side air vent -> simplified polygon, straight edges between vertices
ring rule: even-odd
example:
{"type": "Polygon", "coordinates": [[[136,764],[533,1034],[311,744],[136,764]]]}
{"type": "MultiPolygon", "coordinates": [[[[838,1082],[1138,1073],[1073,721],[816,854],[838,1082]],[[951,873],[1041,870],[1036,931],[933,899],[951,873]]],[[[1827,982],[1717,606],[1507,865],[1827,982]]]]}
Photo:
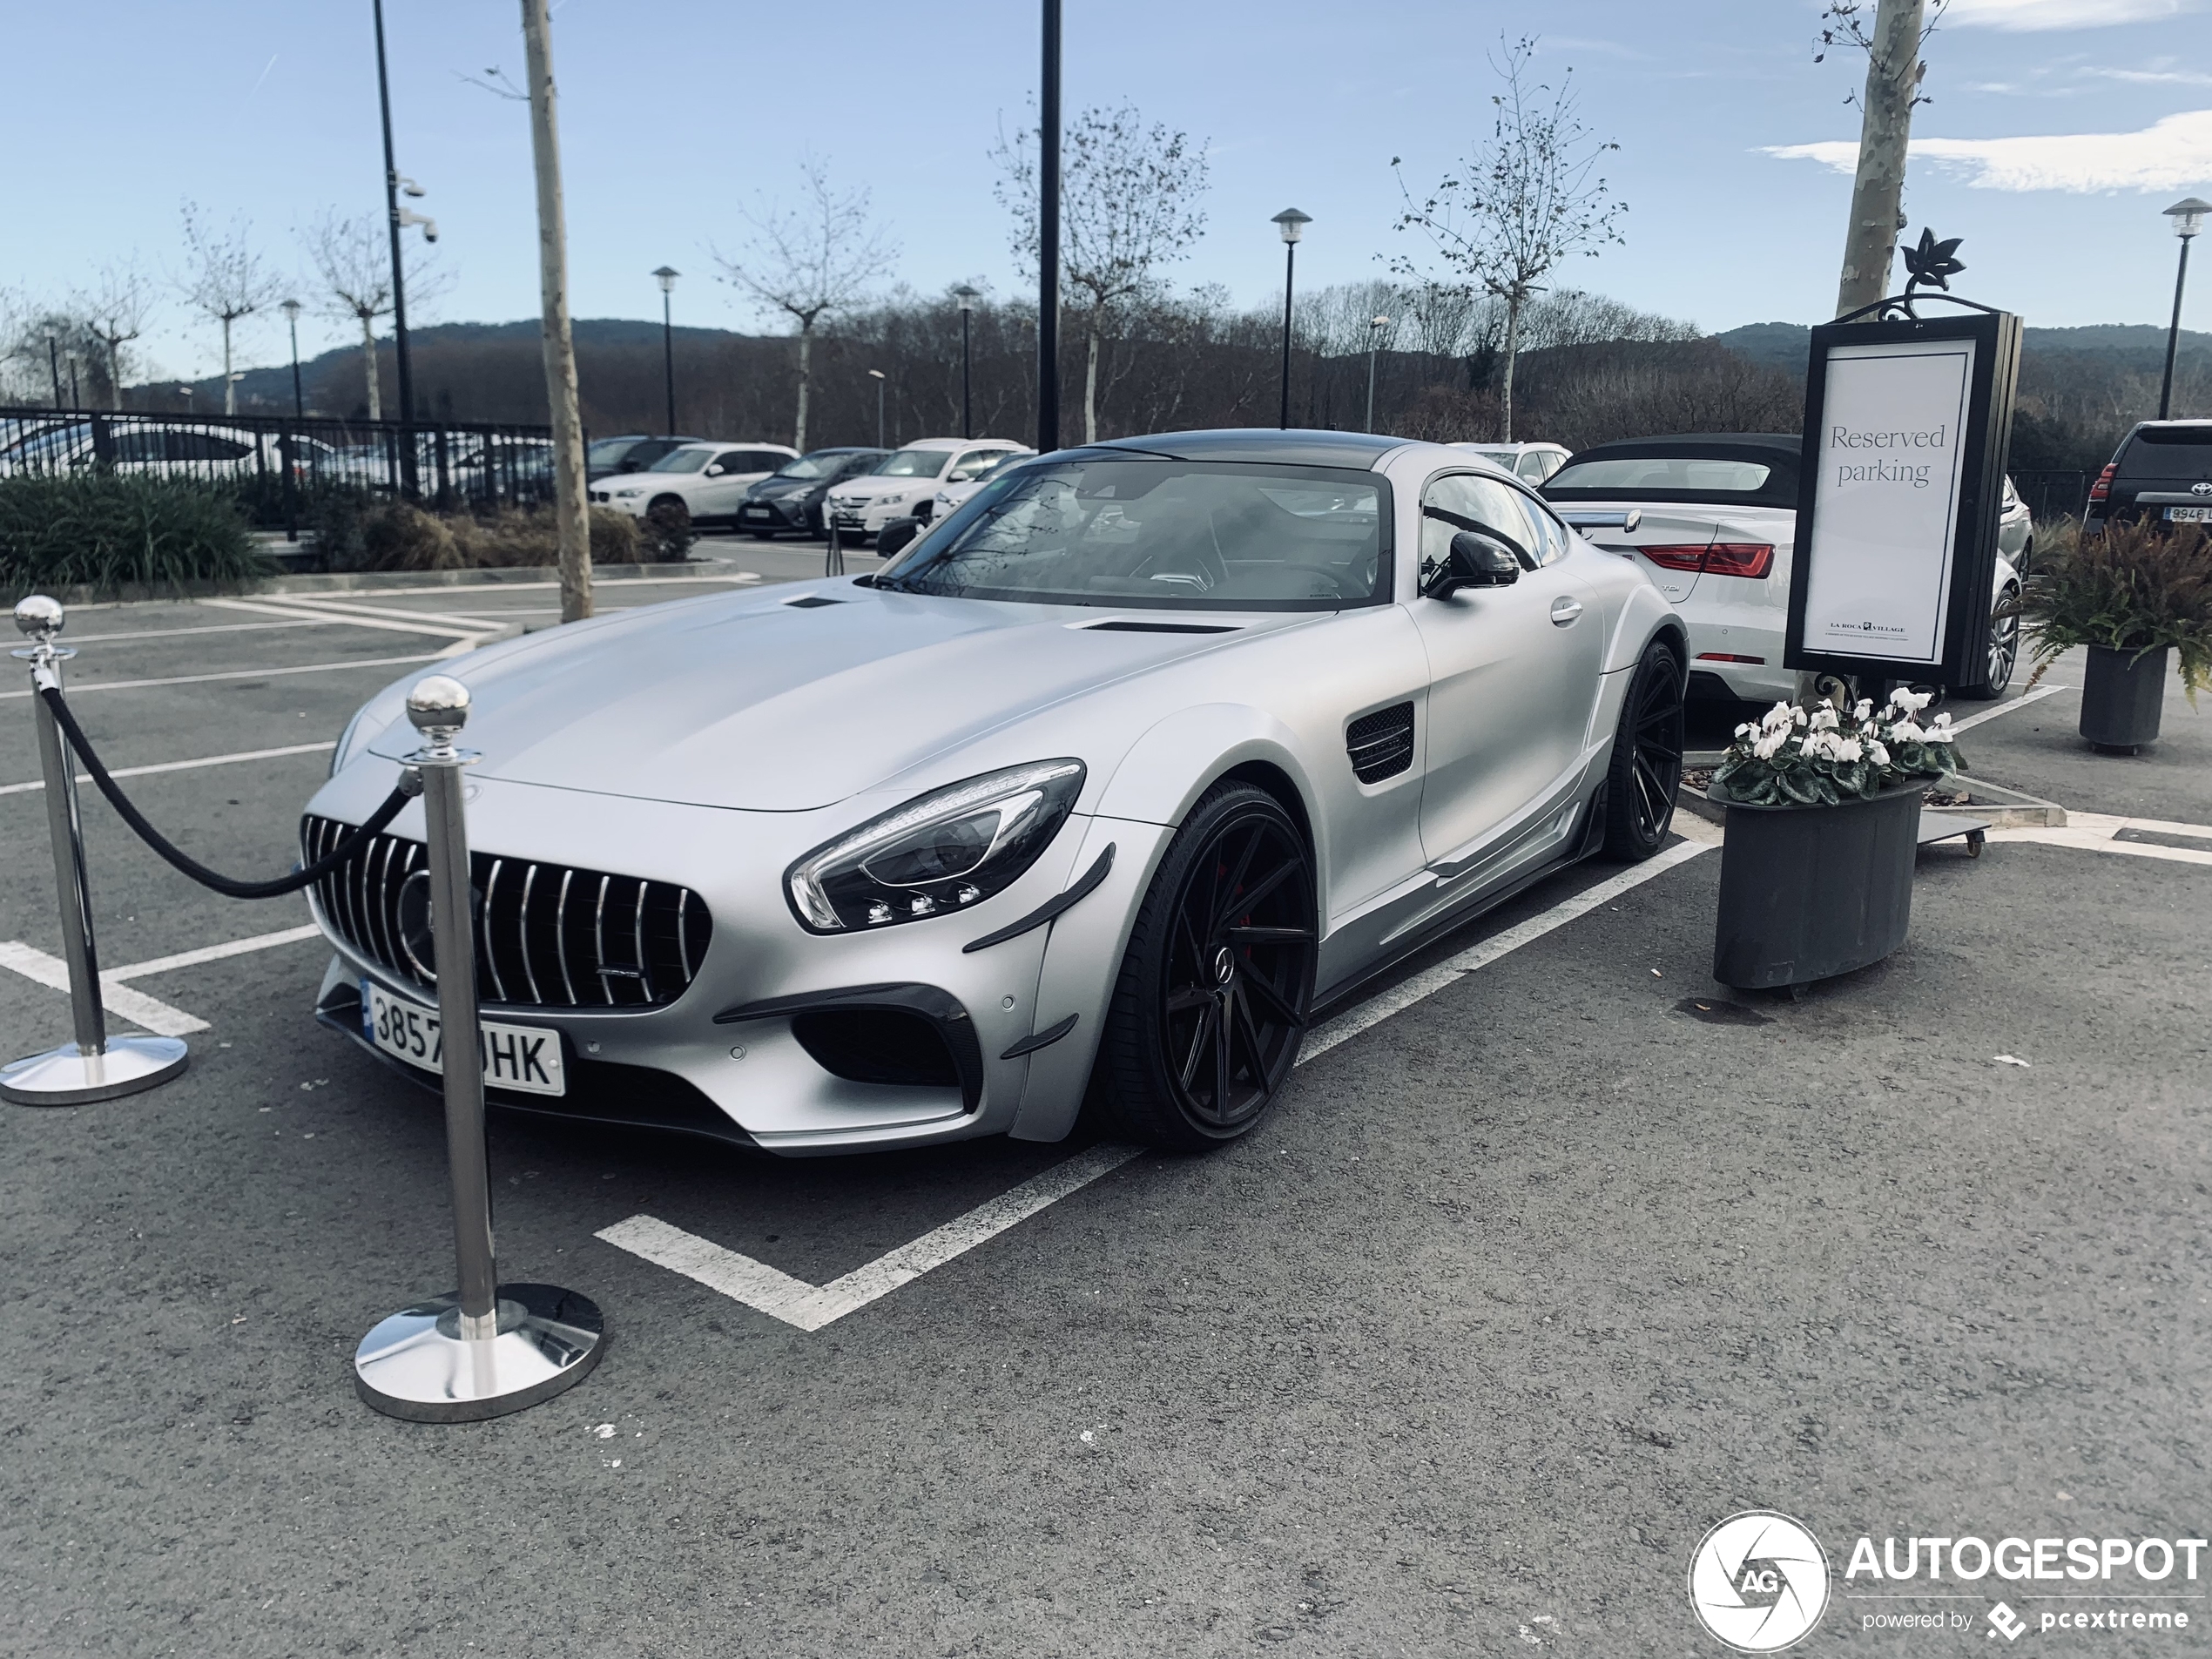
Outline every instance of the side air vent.
{"type": "Polygon", "coordinates": [[[1414,706],[1408,701],[1366,715],[1352,723],[1346,732],[1347,749],[1354,773],[1361,783],[1374,784],[1403,772],[1410,767],[1413,753],[1414,706]]]}

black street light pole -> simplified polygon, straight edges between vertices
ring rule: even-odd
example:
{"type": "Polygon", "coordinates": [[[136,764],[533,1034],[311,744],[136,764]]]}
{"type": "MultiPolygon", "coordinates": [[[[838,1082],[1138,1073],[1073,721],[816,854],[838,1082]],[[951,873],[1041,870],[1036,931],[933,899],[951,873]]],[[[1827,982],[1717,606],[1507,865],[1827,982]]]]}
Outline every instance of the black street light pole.
{"type": "Polygon", "coordinates": [[[1295,249],[1305,225],[1312,222],[1310,216],[1294,208],[1287,208],[1271,219],[1278,227],[1285,249],[1286,260],[1281,373],[1279,428],[1287,430],[1290,403],[1293,281],[1295,249]]]}
{"type": "Polygon", "coordinates": [[[962,323],[961,385],[962,434],[964,439],[973,439],[971,383],[971,317],[974,301],[979,295],[979,291],[964,283],[954,291],[959,305],[962,323]]]}
{"type": "Polygon", "coordinates": [[[1386,316],[1379,315],[1371,319],[1370,364],[1367,382],[1366,430],[1372,433],[1374,429],[1374,402],[1377,354],[1382,331],[1389,326],[1391,320],[1386,316]]]}
{"type": "Polygon", "coordinates": [[[1046,454],[1060,448],[1060,394],[1058,354],[1060,280],[1062,0],[1042,0],[1042,44],[1040,100],[1038,359],[1037,363],[1037,450],[1046,454]]]}
{"type": "Polygon", "coordinates": [[[64,408],[59,366],[57,337],[49,334],[50,372],[52,386],[53,405],[57,411],[64,408]]]}
{"type": "Polygon", "coordinates": [[[877,425],[877,448],[885,448],[885,389],[887,376],[883,371],[872,368],[866,372],[876,381],[878,393],[877,425]]]}
{"type": "Polygon", "coordinates": [[[294,393],[295,418],[304,418],[304,405],[297,335],[297,319],[302,308],[301,303],[295,299],[286,299],[280,307],[287,317],[290,336],[292,377],[294,393]]]}
{"type": "Polygon", "coordinates": [[[666,265],[653,271],[664,296],[664,342],[665,408],[664,435],[673,436],[676,421],[673,384],[672,350],[672,290],[679,273],[666,265]]]}
{"type": "Polygon", "coordinates": [[[2165,215],[2174,219],[2175,233],[2181,239],[2175,289],[2160,397],[2158,419],[2168,419],[2190,242],[2201,230],[2206,215],[2212,212],[2212,203],[2192,196],[2163,211],[2165,215]]]}
{"type": "Polygon", "coordinates": [[[401,493],[410,497],[417,495],[416,458],[413,440],[414,407],[411,368],[405,308],[401,241],[402,217],[399,201],[400,180],[394,152],[381,0],[373,0],[382,139],[386,174],[399,410],[401,430],[399,456],[401,493]]]}

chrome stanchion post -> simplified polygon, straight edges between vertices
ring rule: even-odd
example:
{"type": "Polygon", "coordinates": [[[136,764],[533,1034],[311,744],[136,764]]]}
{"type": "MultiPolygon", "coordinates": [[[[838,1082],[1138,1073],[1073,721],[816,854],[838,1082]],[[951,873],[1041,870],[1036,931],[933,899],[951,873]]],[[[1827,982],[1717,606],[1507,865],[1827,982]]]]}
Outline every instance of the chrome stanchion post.
{"type": "Polygon", "coordinates": [[[42,769],[76,1040],[50,1051],[0,1067],[0,1098],[24,1104],[62,1105],[112,1099],[151,1088],[180,1073],[187,1066],[187,1045],[175,1037],[136,1036],[111,1039],[106,1035],[73,764],[58,726],[41,692],[61,687],[61,664],[76,653],[54,643],[65,624],[64,607],[47,596],[30,596],[15,609],[16,624],[34,643],[11,654],[30,663],[34,693],[31,701],[42,769]]]}
{"type": "Polygon", "coordinates": [[[453,743],[466,721],[469,698],[466,687],[450,678],[433,675],[415,685],[406,708],[425,744],[405,759],[421,775],[428,846],[431,932],[458,1270],[456,1291],[422,1301],[381,1321],[361,1342],[355,1356],[356,1390],[366,1403],[389,1415],[418,1421],[471,1421],[520,1410],[560,1393],[590,1372],[604,1352],[604,1322],[597,1306],[580,1294],[545,1285],[497,1283],[492,1231],[475,948],[475,909],[464,812],[465,770],[478,756],[453,743]]]}
{"type": "Polygon", "coordinates": [[[840,576],[845,574],[840,534],[833,516],[829,516],[827,545],[824,574],[826,577],[840,576]]]}

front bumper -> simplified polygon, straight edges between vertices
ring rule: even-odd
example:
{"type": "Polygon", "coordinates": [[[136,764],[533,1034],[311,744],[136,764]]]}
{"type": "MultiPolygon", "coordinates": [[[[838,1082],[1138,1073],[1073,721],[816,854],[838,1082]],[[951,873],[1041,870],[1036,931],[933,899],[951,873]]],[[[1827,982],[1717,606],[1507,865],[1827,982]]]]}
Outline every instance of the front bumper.
{"type": "Polygon", "coordinates": [[[803,499],[772,499],[762,501],[749,500],[741,503],[734,516],[739,528],[783,530],[810,528],[810,514],[803,499]]]}
{"type": "Polygon", "coordinates": [[[605,507],[640,518],[645,516],[648,495],[619,496],[609,491],[595,489],[588,491],[590,505],[605,507]]]}
{"type": "MultiPolygon", "coordinates": [[[[708,907],[712,935],[687,988],[660,1007],[572,1006],[484,999],[485,1018],[553,1029],[574,1072],[573,1099],[491,1094],[516,1109],[697,1133],[789,1156],[926,1144],[1010,1131],[1048,1140],[1065,1133],[1079,1103],[1128,919],[1169,831],[1158,826],[1074,817],[1021,880],[970,910],[864,934],[815,936],[799,928],[779,889],[791,860],[875,809],[853,801],[816,812],[752,813],[582,794],[482,778],[472,779],[471,846],[508,859],[554,860],[685,886],[708,907]],[[1046,905],[1074,880],[1079,857],[1096,859],[1103,840],[1121,843],[1110,880],[1059,921],[974,953],[961,948],[1046,905]],[[1072,1015],[1074,1023],[1051,1043],[1023,1048],[1072,1015]],[[1054,940],[1067,961],[1047,961],[1054,940]]],[[[349,940],[314,900],[314,916],[337,954],[317,1003],[318,1017],[361,1042],[359,981],[365,976],[426,1004],[431,991],[349,940]]],[[[310,812],[358,823],[392,786],[393,763],[365,755],[326,785],[310,812]]],[[[389,833],[413,841],[422,835],[420,803],[411,804],[389,833]]]]}
{"type": "Polygon", "coordinates": [[[909,502],[871,501],[857,508],[833,503],[828,511],[828,521],[843,535],[875,535],[894,519],[910,516],[916,511],[916,504],[909,502]]]}

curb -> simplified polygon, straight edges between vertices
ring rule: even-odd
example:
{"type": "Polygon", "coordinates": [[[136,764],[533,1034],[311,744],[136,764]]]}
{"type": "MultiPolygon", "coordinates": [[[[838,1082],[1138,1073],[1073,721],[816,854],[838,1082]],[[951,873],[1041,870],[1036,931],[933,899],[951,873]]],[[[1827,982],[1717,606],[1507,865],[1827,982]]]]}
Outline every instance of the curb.
{"type": "MultiPolygon", "coordinates": [[[[100,603],[149,603],[243,594],[329,593],[431,586],[462,588],[558,581],[558,566],[516,566],[443,570],[359,572],[273,576],[240,583],[191,581],[152,586],[132,583],[110,588],[76,583],[63,588],[27,590],[48,593],[67,607],[100,603]]],[[[734,561],[710,558],[676,563],[594,564],[593,575],[606,580],[698,577],[738,574],[734,561]]]]}

